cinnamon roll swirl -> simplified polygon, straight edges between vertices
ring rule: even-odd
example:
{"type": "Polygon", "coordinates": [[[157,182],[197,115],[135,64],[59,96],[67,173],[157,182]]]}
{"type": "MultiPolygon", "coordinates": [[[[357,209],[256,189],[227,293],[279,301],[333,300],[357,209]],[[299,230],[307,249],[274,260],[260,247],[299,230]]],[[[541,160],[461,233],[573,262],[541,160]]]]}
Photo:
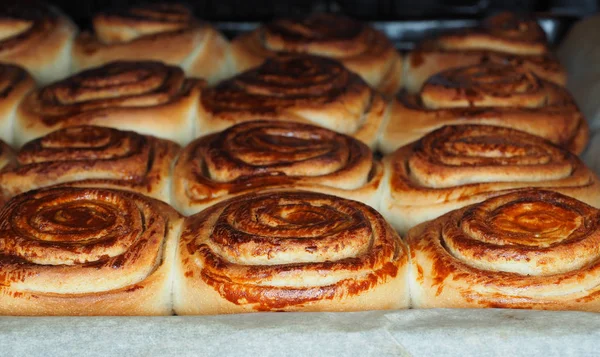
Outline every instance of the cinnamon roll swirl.
{"type": "Polygon", "coordinates": [[[368,84],[386,94],[391,95],[396,94],[402,83],[402,58],[395,50],[391,41],[381,32],[366,24],[341,15],[318,13],[299,19],[287,18],[278,19],[261,27],[254,31],[241,35],[233,40],[231,47],[233,59],[237,71],[243,71],[259,65],[266,59],[274,56],[279,53],[304,53],[327,57],[337,60],[350,70],[360,75],[368,84]]]}
{"type": "Polygon", "coordinates": [[[70,75],[71,63],[71,52],[73,41],[78,28],[62,13],[56,8],[42,1],[30,0],[19,1],[15,0],[4,0],[0,9],[0,62],[13,63],[26,68],[39,83],[46,84],[70,75]]]}
{"type": "Polygon", "coordinates": [[[556,57],[549,51],[546,37],[543,30],[534,19],[511,13],[505,12],[491,17],[485,20],[480,27],[461,30],[440,35],[426,40],[417,46],[407,57],[405,63],[405,88],[411,93],[417,93],[425,81],[431,76],[439,72],[452,68],[485,63],[510,64],[533,72],[541,78],[562,85],[566,84],[566,72],[556,57]]]}
{"type": "Polygon", "coordinates": [[[575,153],[580,154],[588,143],[589,130],[585,119],[571,96],[565,88],[539,78],[531,72],[511,65],[485,64],[451,69],[437,74],[428,80],[417,95],[406,94],[398,96],[392,105],[389,120],[383,130],[379,145],[381,150],[387,153],[418,139],[427,133],[445,125],[468,124],[484,124],[514,128],[542,137],[575,153]]]}
{"type": "Polygon", "coordinates": [[[171,275],[177,242],[182,222],[181,216],[165,203],[131,192],[103,189],[77,188],[68,187],[31,191],[14,197],[0,210],[0,315],[167,315],[172,314],[171,275]]]}
{"type": "Polygon", "coordinates": [[[110,187],[135,191],[168,202],[170,201],[170,170],[179,150],[178,145],[172,142],[131,132],[102,127],[86,126],[78,126],[61,129],[26,144],[17,154],[16,163],[0,171],[0,189],[4,197],[11,197],[23,192],[46,186],[58,185],[94,187],[110,187]]]}
{"type": "Polygon", "coordinates": [[[0,139],[12,145],[13,141],[13,127],[15,119],[15,113],[16,109],[27,93],[35,88],[35,82],[26,70],[14,65],[0,63],[0,139]]]}
{"type": "Polygon", "coordinates": [[[409,297],[406,278],[408,264],[408,252],[405,244],[375,210],[361,203],[319,193],[304,191],[266,191],[236,197],[220,203],[186,219],[179,246],[174,284],[174,308],[178,315],[268,311],[347,311],[404,308],[408,307],[409,297]]]}
{"type": "Polygon", "coordinates": [[[171,140],[183,145],[188,143],[193,137],[194,122],[197,118],[198,98],[203,81],[194,79],[187,79],[180,68],[150,61],[136,62],[112,62],[104,66],[84,71],[35,91],[26,96],[17,110],[15,128],[15,141],[18,146],[60,128],[82,125],[98,125],[124,130],[130,130],[171,140]]]}
{"type": "Polygon", "coordinates": [[[533,189],[491,198],[483,202],[454,211],[434,220],[418,226],[410,231],[407,239],[411,253],[411,294],[413,306],[420,308],[438,307],[451,308],[480,308],[484,307],[505,308],[600,311],[600,214],[599,210],[567,196],[555,192],[533,189]]]}
{"type": "Polygon", "coordinates": [[[210,25],[195,18],[190,9],[181,4],[156,3],[139,5],[126,9],[114,9],[96,15],[93,19],[94,33],[84,32],[77,37],[73,50],[74,68],[79,71],[118,60],[150,60],[163,62],[167,64],[181,67],[187,75],[204,78],[212,84],[233,74],[229,50],[229,44],[225,37],[210,25]]]}
{"type": "Polygon", "coordinates": [[[260,66],[236,76],[213,87],[202,89],[199,122],[197,126],[197,135],[204,135],[222,130],[237,123],[259,119],[274,119],[315,124],[335,131],[353,136],[371,146],[375,144],[381,124],[387,113],[388,107],[383,98],[373,90],[357,75],[347,70],[335,60],[308,55],[292,55],[284,54],[267,60],[260,66]]]}
{"type": "Polygon", "coordinates": [[[173,202],[180,212],[189,215],[232,196],[267,188],[293,187],[322,192],[360,201],[374,207],[379,206],[379,189],[383,173],[381,164],[366,145],[351,137],[312,125],[278,121],[253,121],[236,125],[220,133],[199,138],[184,149],[178,159],[173,172],[173,202]]]}
{"type": "Polygon", "coordinates": [[[382,202],[380,209],[383,215],[403,235],[410,228],[422,222],[436,218],[447,212],[514,190],[529,187],[541,187],[573,197],[596,207],[600,207],[600,182],[596,175],[575,155],[543,139],[527,133],[508,128],[482,125],[460,125],[444,127],[428,134],[418,141],[402,148],[384,158],[384,177],[382,185],[382,202]]]}

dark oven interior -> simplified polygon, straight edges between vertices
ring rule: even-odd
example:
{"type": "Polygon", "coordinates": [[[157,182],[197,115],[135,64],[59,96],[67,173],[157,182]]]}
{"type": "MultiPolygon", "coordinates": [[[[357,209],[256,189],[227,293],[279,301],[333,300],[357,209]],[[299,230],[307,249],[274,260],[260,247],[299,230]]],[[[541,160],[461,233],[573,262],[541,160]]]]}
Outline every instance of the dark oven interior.
{"type": "MultiPolygon", "coordinates": [[[[600,0],[551,0],[547,1],[535,0],[454,0],[450,1],[430,0],[315,0],[311,1],[289,0],[285,1],[275,0],[188,0],[182,2],[193,8],[198,17],[212,22],[229,37],[256,27],[258,23],[271,20],[276,17],[297,16],[313,12],[338,12],[361,20],[374,22],[375,26],[385,31],[399,49],[410,49],[415,41],[432,33],[458,27],[475,25],[479,19],[499,11],[508,10],[518,12],[536,13],[548,35],[550,43],[556,44],[575,20],[598,10],[600,0]]],[[[86,1],[54,0],[53,3],[60,7],[82,28],[88,28],[90,19],[94,13],[110,8],[124,7],[141,3],[166,2],[158,0],[90,0],[86,1]]]]}

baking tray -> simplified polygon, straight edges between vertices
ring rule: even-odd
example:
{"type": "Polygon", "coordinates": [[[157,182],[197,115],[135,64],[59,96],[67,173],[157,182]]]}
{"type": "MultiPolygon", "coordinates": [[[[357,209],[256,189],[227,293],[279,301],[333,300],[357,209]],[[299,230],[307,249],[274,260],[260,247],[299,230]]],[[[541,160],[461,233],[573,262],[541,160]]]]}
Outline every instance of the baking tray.
{"type": "MultiPolygon", "coordinates": [[[[600,314],[573,312],[561,312],[496,309],[474,310],[446,309],[425,309],[421,310],[375,311],[352,313],[266,313],[214,316],[178,317],[0,317],[0,356],[99,356],[116,355],[139,356],[203,356],[208,355],[231,356],[354,356],[358,354],[362,356],[528,356],[542,354],[546,356],[589,356],[598,355],[596,343],[600,338],[600,314]]],[[[479,20],[471,18],[426,20],[377,21],[372,24],[386,33],[400,50],[409,50],[422,38],[451,29],[476,26],[479,20]]],[[[539,14],[538,18],[552,45],[557,45],[576,18],[539,14]]],[[[257,28],[258,22],[214,22],[229,37],[257,28]]]]}

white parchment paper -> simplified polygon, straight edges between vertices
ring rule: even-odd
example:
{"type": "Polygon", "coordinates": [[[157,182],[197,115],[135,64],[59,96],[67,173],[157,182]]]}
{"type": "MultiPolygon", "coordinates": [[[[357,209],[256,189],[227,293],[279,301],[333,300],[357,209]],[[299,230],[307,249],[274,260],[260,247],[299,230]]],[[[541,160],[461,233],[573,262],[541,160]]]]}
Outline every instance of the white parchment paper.
{"type": "Polygon", "coordinates": [[[600,356],[600,314],[589,313],[491,309],[481,310],[423,309],[425,310],[379,311],[355,313],[269,313],[215,316],[179,317],[45,317],[38,318],[12,317],[0,318],[0,356],[266,356],[534,356],[600,356]]]}

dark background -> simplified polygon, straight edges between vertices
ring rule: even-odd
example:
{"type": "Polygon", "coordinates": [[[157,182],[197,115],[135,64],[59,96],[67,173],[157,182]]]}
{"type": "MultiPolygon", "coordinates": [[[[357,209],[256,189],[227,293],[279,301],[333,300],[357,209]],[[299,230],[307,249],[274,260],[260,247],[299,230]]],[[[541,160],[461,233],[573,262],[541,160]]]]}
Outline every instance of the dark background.
{"type": "MultiPolygon", "coordinates": [[[[428,0],[373,0],[335,1],[321,0],[317,1],[283,0],[188,0],[183,2],[192,7],[198,17],[210,21],[267,21],[277,16],[290,16],[303,14],[315,11],[324,11],[341,12],[362,20],[376,20],[385,21],[419,19],[480,17],[502,10],[551,13],[561,16],[578,17],[597,12],[600,0],[551,0],[547,1],[531,0],[507,0],[503,1],[487,0],[454,0],[450,1],[428,0]]],[[[125,6],[141,3],[166,1],[102,0],[85,0],[81,1],[65,0],[49,0],[65,11],[80,25],[86,27],[92,14],[110,7],[125,6]]]]}

